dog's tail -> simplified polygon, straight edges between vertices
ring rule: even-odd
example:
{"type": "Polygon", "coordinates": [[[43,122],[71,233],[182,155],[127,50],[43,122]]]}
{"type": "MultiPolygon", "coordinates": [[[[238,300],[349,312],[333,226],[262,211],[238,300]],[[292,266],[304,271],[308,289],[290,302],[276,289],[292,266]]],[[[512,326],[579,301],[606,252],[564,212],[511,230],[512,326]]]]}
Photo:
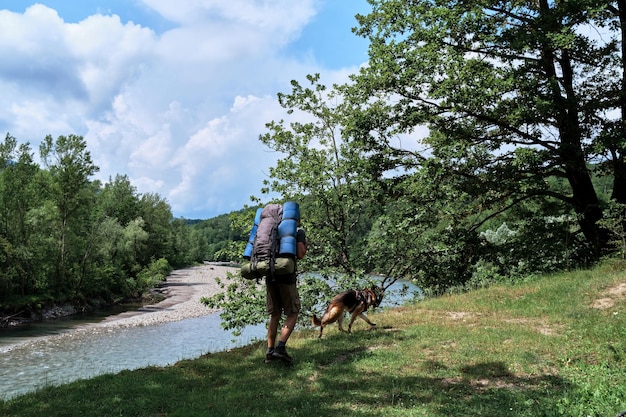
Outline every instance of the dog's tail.
{"type": "Polygon", "coordinates": [[[315,326],[321,326],[321,319],[319,318],[314,314],[313,313],[312,320],[312,324],[315,326]]]}

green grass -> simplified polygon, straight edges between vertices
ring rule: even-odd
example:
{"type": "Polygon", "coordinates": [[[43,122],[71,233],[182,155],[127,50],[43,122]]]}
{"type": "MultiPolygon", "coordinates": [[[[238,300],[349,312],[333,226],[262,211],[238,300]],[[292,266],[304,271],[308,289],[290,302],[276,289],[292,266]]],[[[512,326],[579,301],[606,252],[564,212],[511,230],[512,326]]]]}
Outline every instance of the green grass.
{"type": "Polygon", "coordinates": [[[317,340],[317,330],[303,330],[294,334],[289,344],[290,352],[297,360],[292,368],[281,363],[264,364],[264,343],[258,343],[242,348],[184,361],[169,367],[155,367],[103,376],[45,389],[0,403],[0,415],[5,417],[100,416],[341,416],[588,416],[611,417],[626,407],[626,293],[607,294],[608,290],[626,282],[626,266],[613,263],[590,270],[547,276],[517,285],[501,285],[460,295],[447,296],[396,309],[369,314],[379,327],[373,331],[366,331],[366,325],[358,319],[351,335],[339,333],[335,324],[325,330],[323,339],[317,340]],[[614,305],[600,309],[592,306],[601,297],[610,300],[614,305]]]}

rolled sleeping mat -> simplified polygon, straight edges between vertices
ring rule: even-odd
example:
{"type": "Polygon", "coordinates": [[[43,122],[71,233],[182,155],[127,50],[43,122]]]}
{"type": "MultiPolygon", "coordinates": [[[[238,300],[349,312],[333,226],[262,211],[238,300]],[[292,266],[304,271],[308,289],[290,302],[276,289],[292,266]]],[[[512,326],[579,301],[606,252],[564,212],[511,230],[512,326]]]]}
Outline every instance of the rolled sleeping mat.
{"type": "Polygon", "coordinates": [[[278,227],[279,245],[279,255],[285,255],[296,256],[296,245],[297,225],[297,221],[293,219],[283,219],[278,227]]]}
{"type": "Polygon", "coordinates": [[[254,237],[256,234],[258,227],[257,225],[254,225],[251,231],[250,238],[246,245],[243,255],[244,259],[250,259],[252,255],[253,251],[253,247],[254,237]]]}
{"type": "Polygon", "coordinates": [[[295,237],[297,233],[297,221],[292,219],[283,219],[280,223],[278,227],[278,235],[280,239],[286,236],[291,236],[295,237]]]}
{"type": "Polygon", "coordinates": [[[259,222],[260,224],[261,214],[264,208],[258,208],[256,212],[255,217],[254,224],[251,231],[250,236],[243,254],[244,259],[250,259],[252,255],[253,251],[253,246],[257,231],[259,222]]]}
{"type": "Polygon", "coordinates": [[[298,202],[288,201],[283,204],[283,219],[279,227],[279,234],[280,242],[279,255],[296,256],[296,240],[298,221],[300,218],[300,210],[298,202]]]}
{"type": "Polygon", "coordinates": [[[296,248],[297,246],[296,237],[292,236],[285,236],[280,239],[280,245],[279,256],[296,256],[297,253],[296,248]]]}
{"type": "MultiPolygon", "coordinates": [[[[256,269],[253,269],[253,264],[249,262],[244,263],[241,268],[241,276],[246,279],[257,279],[263,276],[269,276],[271,272],[269,261],[263,260],[265,261],[259,261],[256,265],[256,269]]],[[[274,272],[277,275],[291,274],[295,272],[295,261],[291,258],[279,257],[275,259],[274,272]]]]}
{"type": "Polygon", "coordinates": [[[291,219],[298,220],[300,217],[300,211],[299,204],[295,202],[289,201],[288,201],[283,204],[283,219],[291,219]]]}

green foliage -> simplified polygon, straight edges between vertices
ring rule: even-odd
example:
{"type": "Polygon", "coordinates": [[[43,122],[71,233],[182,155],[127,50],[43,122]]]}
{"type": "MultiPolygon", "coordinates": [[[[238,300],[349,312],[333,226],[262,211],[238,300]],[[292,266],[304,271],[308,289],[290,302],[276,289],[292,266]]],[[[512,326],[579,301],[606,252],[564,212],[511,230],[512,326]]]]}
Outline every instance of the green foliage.
{"type": "MultiPolygon", "coordinates": [[[[201,302],[210,308],[220,310],[221,324],[224,329],[231,330],[238,335],[245,326],[255,325],[265,322],[268,318],[266,311],[266,296],[265,279],[255,280],[243,279],[239,273],[233,274],[229,273],[226,279],[217,281],[221,290],[217,294],[202,298],[201,302]]],[[[298,319],[300,325],[307,326],[313,314],[321,315],[331,297],[339,290],[372,285],[372,280],[365,280],[327,270],[319,273],[303,273],[298,276],[298,288],[302,309],[298,319]]]]}
{"type": "Polygon", "coordinates": [[[328,91],[326,87],[319,83],[319,75],[308,77],[309,86],[303,86],[293,80],[291,94],[279,94],[279,101],[288,114],[307,115],[307,123],[294,122],[287,124],[283,121],[267,123],[268,132],[259,138],[271,149],[285,154],[270,171],[272,180],[267,182],[267,190],[280,194],[283,200],[295,200],[301,204],[302,222],[308,233],[310,248],[303,265],[304,270],[316,271],[331,267],[353,276],[361,272],[355,259],[360,253],[358,249],[362,237],[376,213],[377,206],[370,203],[379,194],[378,185],[371,173],[375,168],[368,157],[368,153],[349,141],[343,128],[345,124],[342,104],[335,91],[328,91]]]}
{"type": "Polygon", "coordinates": [[[605,217],[601,220],[600,224],[608,230],[610,234],[609,244],[612,245],[619,254],[622,259],[626,259],[626,204],[619,204],[614,201],[610,201],[605,212],[605,217]]]}
{"type": "Polygon", "coordinates": [[[160,258],[160,259],[152,261],[147,267],[137,274],[137,282],[140,295],[145,290],[155,287],[166,279],[173,269],[165,258],[160,258]]]}
{"type": "MultiPolygon", "coordinates": [[[[608,234],[599,222],[603,215],[599,202],[602,190],[596,188],[587,164],[600,161],[601,171],[614,177],[610,197],[621,203],[626,202],[624,120],[622,102],[624,84],[620,79],[624,63],[618,54],[623,47],[620,24],[624,11],[612,7],[601,13],[590,2],[564,3],[525,3],[507,2],[451,3],[442,1],[373,0],[371,14],[358,17],[360,26],[356,33],[370,40],[369,64],[353,77],[353,84],[344,86],[345,98],[351,104],[355,129],[367,146],[391,148],[390,161],[393,166],[426,169],[430,172],[424,179],[444,186],[437,199],[452,206],[447,215],[454,215],[469,231],[527,201],[540,205],[557,202],[567,209],[559,214],[576,215],[577,233],[595,260],[607,249],[608,234]],[[421,142],[428,151],[418,156],[391,145],[387,138],[397,135],[409,136],[420,127],[427,132],[421,142]],[[589,35],[595,25],[614,28],[602,40],[589,35]]],[[[539,217],[553,216],[555,212],[534,212],[539,217]]]]}
{"type": "Polygon", "coordinates": [[[103,215],[108,217],[117,219],[118,223],[124,227],[134,220],[135,220],[140,209],[139,198],[136,188],[130,183],[130,179],[125,175],[118,175],[113,179],[109,178],[109,182],[105,184],[99,196],[99,205],[103,215]]]}
{"type": "Polygon", "coordinates": [[[197,254],[194,259],[197,261],[209,260],[207,261],[234,261],[241,260],[245,244],[253,223],[256,208],[245,208],[242,210],[236,211],[229,214],[224,214],[211,219],[205,220],[194,225],[193,229],[197,236],[198,247],[197,254]]]}
{"type": "Polygon", "coordinates": [[[86,149],[86,143],[82,137],[74,135],[68,136],[59,136],[56,141],[48,135],[40,145],[40,155],[48,174],[44,189],[45,196],[51,202],[55,209],[55,215],[52,220],[56,234],[57,253],[54,257],[57,261],[53,278],[53,285],[56,290],[64,292],[81,286],[85,278],[84,274],[83,261],[89,249],[82,237],[89,234],[90,217],[94,203],[93,192],[90,188],[89,178],[99,170],[92,162],[90,154],[86,149]]]}
{"type": "Polygon", "coordinates": [[[37,286],[36,267],[39,254],[46,256],[43,250],[34,251],[39,248],[34,244],[41,229],[37,227],[30,221],[32,211],[43,203],[39,185],[39,169],[33,161],[33,156],[28,145],[18,145],[17,140],[7,134],[4,142],[0,144],[0,233],[4,253],[1,270],[3,286],[6,291],[0,292],[0,299],[5,298],[11,294],[25,295],[37,286]]]}
{"type": "Polygon", "coordinates": [[[224,305],[229,306],[220,312],[223,327],[228,330],[234,330],[233,334],[239,334],[244,327],[257,324],[267,320],[267,315],[265,311],[265,301],[266,299],[264,283],[260,284],[253,280],[246,280],[229,273],[226,280],[217,280],[218,285],[222,288],[223,292],[209,297],[205,297],[200,300],[208,307],[216,309],[222,309],[224,305]]]}
{"type": "Polygon", "coordinates": [[[189,228],[173,220],[169,205],[158,194],[139,195],[126,176],[118,175],[104,186],[89,178],[99,169],[93,163],[84,138],[74,135],[45,138],[40,147],[40,154],[43,168],[34,163],[29,144],[18,145],[17,139],[7,135],[0,147],[0,309],[18,311],[40,303],[81,300],[92,297],[114,300],[140,296],[141,292],[161,281],[171,269],[171,263],[178,266],[190,264],[188,240],[189,228]]]}
{"type": "Polygon", "coordinates": [[[145,231],[148,233],[145,250],[137,256],[141,263],[145,265],[153,258],[165,256],[170,258],[173,254],[172,247],[172,223],[173,216],[169,205],[166,200],[157,194],[152,193],[142,194],[139,202],[141,217],[144,222],[145,231]]]}

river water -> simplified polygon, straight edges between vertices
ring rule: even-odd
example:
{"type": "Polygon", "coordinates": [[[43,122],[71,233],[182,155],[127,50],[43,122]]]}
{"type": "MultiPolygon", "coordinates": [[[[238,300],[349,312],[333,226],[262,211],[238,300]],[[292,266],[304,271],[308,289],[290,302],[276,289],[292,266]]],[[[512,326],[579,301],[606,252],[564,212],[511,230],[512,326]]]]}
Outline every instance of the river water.
{"type": "MultiPolygon", "coordinates": [[[[81,322],[68,320],[50,322],[37,326],[30,332],[17,331],[0,333],[0,400],[5,400],[46,386],[63,384],[104,374],[153,366],[167,366],[184,359],[193,359],[207,353],[212,353],[250,344],[254,341],[264,339],[266,335],[265,324],[245,328],[240,336],[236,337],[229,331],[222,329],[219,314],[215,313],[204,316],[156,325],[139,327],[100,327],[87,325],[101,320],[101,318],[89,318],[81,322]]],[[[380,307],[392,307],[403,303],[412,296],[387,297],[380,307]]]]}
{"type": "Polygon", "coordinates": [[[31,338],[19,340],[15,338],[3,338],[0,347],[0,399],[7,399],[45,386],[62,384],[103,374],[135,369],[151,366],[163,366],[173,364],[183,359],[195,358],[207,353],[220,351],[248,344],[265,336],[266,332],[264,324],[248,328],[238,338],[220,327],[221,320],[218,314],[211,314],[206,316],[151,326],[137,327],[81,327],[50,336],[31,338]]]}

